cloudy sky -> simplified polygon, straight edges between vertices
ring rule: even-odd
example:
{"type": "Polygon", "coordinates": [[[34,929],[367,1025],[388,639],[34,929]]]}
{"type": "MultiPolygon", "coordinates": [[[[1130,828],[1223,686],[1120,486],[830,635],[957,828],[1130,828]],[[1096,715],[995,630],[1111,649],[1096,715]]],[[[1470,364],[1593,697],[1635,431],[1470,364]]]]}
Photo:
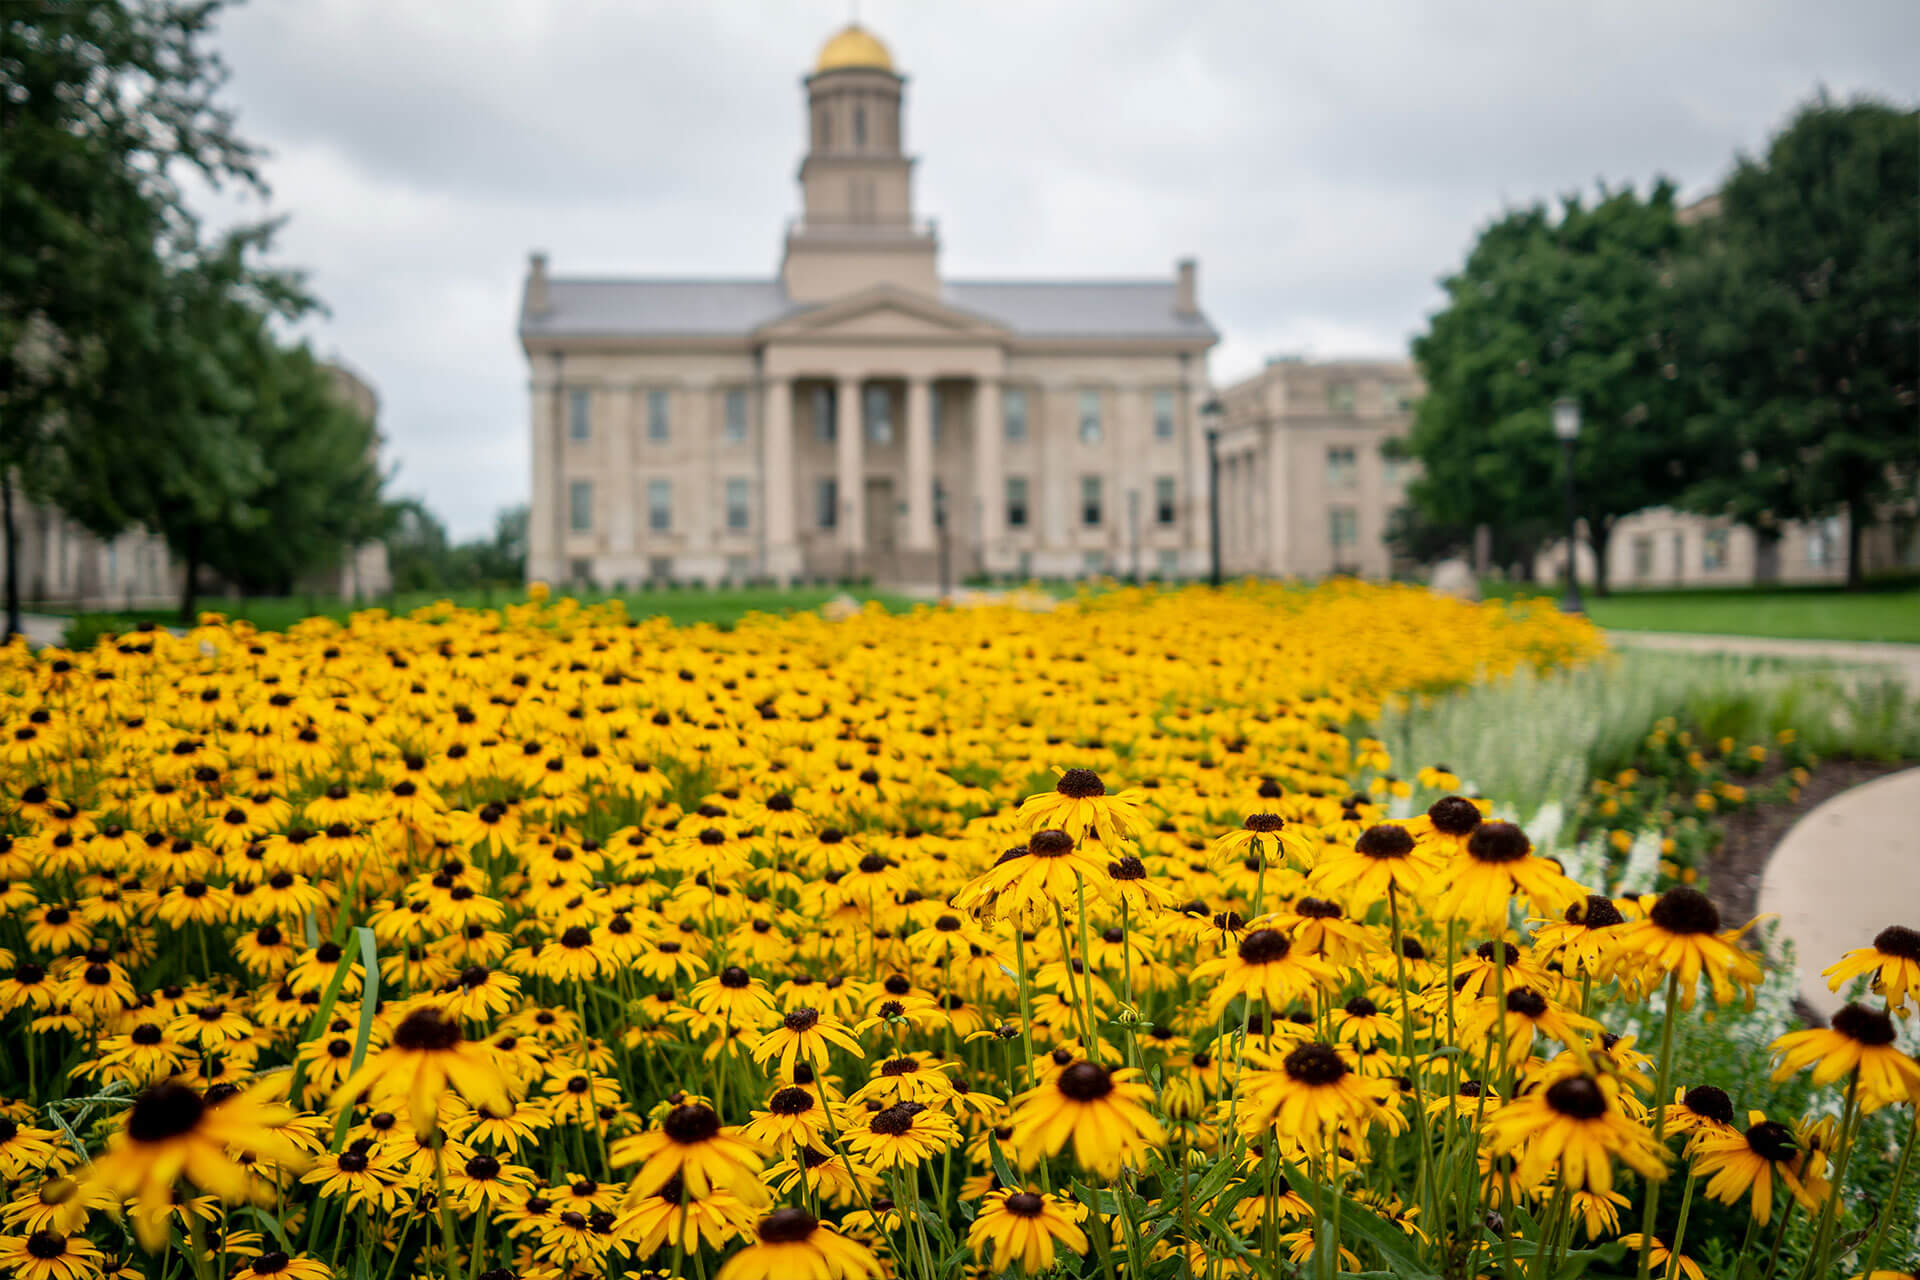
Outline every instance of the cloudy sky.
{"type": "MultiPolygon", "coordinates": [[[[1478,227],[1501,209],[1590,185],[1672,177],[1687,195],[1711,189],[1738,149],[1754,150],[1814,88],[1915,100],[1920,7],[1912,1],[1610,0],[1604,4],[1233,0],[859,0],[858,10],[908,75],[907,144],[918,157],[918,210],[938,220],[948,276],[1164,276],[1183,253],[1200,257],[1202,303],[1224,338],[1211,369],[1225,383],[1279,351],[1321,355],[1399,353],[1437,302],[1436,280],[1457,265],[1478,227]]],[[[304,269],[332,314],[308,327],[317,348],[359,368],[379,389],[394,492],[423,495],[460,537],[485,531],[496,509],[527,497],[526,366],[513,332],[527,251],[546,248],[557,274],[773,275],[783,221],[795,208],[803,126],[801,73],[853,7],[847,0],[254,0],[225,18],[219,37],[243,134],[268,148],[269,211],[289,217],[277,256],[304,269]]]]}

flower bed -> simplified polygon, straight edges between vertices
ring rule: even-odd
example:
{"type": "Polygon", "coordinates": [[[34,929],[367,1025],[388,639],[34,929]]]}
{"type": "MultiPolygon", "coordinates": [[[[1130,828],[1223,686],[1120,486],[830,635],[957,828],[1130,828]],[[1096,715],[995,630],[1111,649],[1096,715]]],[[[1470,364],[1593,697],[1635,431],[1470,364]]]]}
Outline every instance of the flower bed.
{"type": "Polygon", "coordinates": [[[1594,630],[1557,614],[1342,582],[1317,589],[1108,593],[1043,614],[991,608],[678,630],[542,597],[496,614],[441,609],[263,634],[213,621],[182,637],[139,632],[79,654],[7,652],[0,679],[5,721],[4,939],[0,1263],[36,1280],[95,1276],[716,1275],[721,1279],[989,1274],[1529,1276],[1660,1264],[1693,1248],[1710,1199],[1751,1205],[1752,1238],[1822,1276],[1829,1257],[1906,1248],[1836,1195],[1857,1133],[1912,1109],[1920,1068],[1880,1040],[1884,1004],[1905,1002],[1904,934],[1851,962],[1891,977],[1883,1002],[1779,1049],[1844,1104],[1831,1124],[1743,1117],[1709,1080],[1669,1080],[1667,1045],[1606,1032],[1646,1013],[1742,999],[1762,975],[1710,902],[1684,885],[1644,902],[1593,897],[1481,802],[1442,796],[1412,819],[1389,816],[1445,777],[1399,778],[1380,744],[1346,733],[1392,698],[1595,657],[1594,630]]]}

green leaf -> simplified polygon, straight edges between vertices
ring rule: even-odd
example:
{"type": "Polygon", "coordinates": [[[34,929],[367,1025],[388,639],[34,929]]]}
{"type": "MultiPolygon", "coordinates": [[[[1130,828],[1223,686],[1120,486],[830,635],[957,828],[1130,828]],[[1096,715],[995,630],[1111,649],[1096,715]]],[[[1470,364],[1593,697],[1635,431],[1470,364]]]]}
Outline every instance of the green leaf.
{"type": "Polygon", "coordinates": [[[380,987],[380,974],[376,939],[370,928],[361,926],[354,929],[359,945],[364,971],[364,986],[361,999],[360,1020],[351,1060],[351,1071],[357,1071],[363,1065],[371,1039],[380,987]]]}
{"type": "Polygon", "coordinates": [[[1353,1236],[1371,1246],[1389,1266],[1393,1275],[1402,1280],[1443,1280],[1439,1274],[1428,1269],[1420,1260],[1412,1242],[1402,1230],[1381,1218],[1367,1207],[1343,1195],[1340,1208],[1341,1234],[1353,1236]]]}

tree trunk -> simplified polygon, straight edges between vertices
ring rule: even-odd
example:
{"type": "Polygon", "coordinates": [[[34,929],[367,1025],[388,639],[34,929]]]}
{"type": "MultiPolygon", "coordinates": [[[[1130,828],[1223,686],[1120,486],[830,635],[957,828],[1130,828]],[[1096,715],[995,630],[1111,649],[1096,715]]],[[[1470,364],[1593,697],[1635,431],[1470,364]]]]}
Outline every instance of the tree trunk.
{"type": "Polygon", "coordinates": [[[1594,559],[1593,592],[1597,598],[1607,598],[1610,594],[1609,571],[1607,554],[1612,534],[1612,522],[1608,520],[1596,520],[1590,519],[1587,524],[1587,540],[1594,559]]]}
{"type": "Polygon", "coordinates": [[[5,552],[5,586],[6,640],[20,633],[22,628],[18,574],[17,530],[14,517],[14,492],[10,474],[0,473],[0,519],[4,524],[5,552]]]}
{"type": "Polygon", "coordinates": [[[196,623],[197,579],[200,568],[200,536],[197,530],[187,536],[185,549],[185,574],[180,611],[180,621],[183,626],[191,627],[196,623]]]}
{"type": "Polygon", "coordinates": [[[1862,559],[1862,543],[1869,507],[1865,502],[1853,498],[1847,503],[1848,533],[1846,576],[1846,590],[1853,591],[1861,589],[1864,582],[1862,559]]]}

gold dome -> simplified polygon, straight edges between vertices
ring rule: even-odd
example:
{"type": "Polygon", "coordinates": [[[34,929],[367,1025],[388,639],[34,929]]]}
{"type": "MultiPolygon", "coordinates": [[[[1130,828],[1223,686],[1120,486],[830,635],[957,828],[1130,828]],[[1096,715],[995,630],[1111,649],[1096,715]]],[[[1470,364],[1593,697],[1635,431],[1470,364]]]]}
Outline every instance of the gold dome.
{"type": "Polygon", "coordinates": [[[892,72],[893,65],[889,51],[879,39],[857,23],[851,23],[830,39],[821,50],[814,69],[815,74],[844,69],[875,69],[892,72]]]}

